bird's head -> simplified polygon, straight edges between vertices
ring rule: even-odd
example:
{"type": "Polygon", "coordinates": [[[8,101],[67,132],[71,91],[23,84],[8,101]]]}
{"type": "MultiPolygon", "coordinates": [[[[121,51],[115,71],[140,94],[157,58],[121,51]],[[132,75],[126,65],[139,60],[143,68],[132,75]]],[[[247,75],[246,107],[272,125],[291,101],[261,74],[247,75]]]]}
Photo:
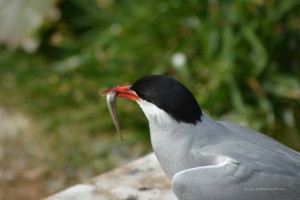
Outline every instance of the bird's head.
{"type": "Polygon", "coordinates": [[[201,122],[202,112],[195,98],[191,92],[184,86],[178,81],[170,77],[161,75],[149,75],[151,76],[146,76],[138,80],[130,86],[125,86],[117,87],[105,91],[102,93],[106,94],[110,92],[116,92],[117,97],[125,98],[136,101],[140,106],[148,119],[150,123],[154,120],[164,120],[162,115],[166,115],[175,120],[179,123],[183,122],[184,123],[195,124],[201,122]]]}

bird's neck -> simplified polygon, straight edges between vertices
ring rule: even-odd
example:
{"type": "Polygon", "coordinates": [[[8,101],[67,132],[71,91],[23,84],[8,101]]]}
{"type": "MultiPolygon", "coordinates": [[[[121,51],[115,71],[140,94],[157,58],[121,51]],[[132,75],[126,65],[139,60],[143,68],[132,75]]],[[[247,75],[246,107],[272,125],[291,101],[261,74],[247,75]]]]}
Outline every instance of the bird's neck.
{"type": "Polygon", "coordinates": [[[149,122],[152,146],[156,156],[161,166],[169,178],[172,179],[177,172],[190,168],[205,165],[206,161],[205,159],[195,162],[192,157],[195,141],[197,144],[197,148],[199,151],[207,145],[217,132],[215,128],[221,125],[204,113],[201,117],[201,123],[200,121],[196,124],[178,122],[167,113],[153,104],[146,101],[141,101],[139,103],[149,122]]]}
{"type": "Polygon", "coordinates": [[[172,178],[174,174],[179,171],[183,170],[187,167],[188,163],[183,163],[173,164],[179,162],[186,157],[189,153],[190,147],[193,141],[192,138],[196,134],[199,127],[199,124],[194,125],[194,124],[185,123],[181,122],[179,123],[163,110],[148,102],[144,101],[139,104],[146,116],[149,122],[150,131],[151,137],[151,141],[153,149],[162,167],[169,178],[172,178]]]}

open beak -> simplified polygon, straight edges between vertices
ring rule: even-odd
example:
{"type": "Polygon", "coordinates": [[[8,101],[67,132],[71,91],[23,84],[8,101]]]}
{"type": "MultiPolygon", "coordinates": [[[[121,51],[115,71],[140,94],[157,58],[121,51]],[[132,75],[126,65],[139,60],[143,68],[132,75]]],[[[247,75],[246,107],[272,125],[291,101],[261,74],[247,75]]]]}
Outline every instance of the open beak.
{"type": "Polygon", "coordinates": [[[102,93],[103,95],[107,95],[108,93],[115,92],[117,97],[130,99],[131,100],[140,101],[140,100],[136,93],[135,92],[130,90],[131,85],[127,86],[123,86],[117,87],[103,91],[102,93]]]}
{"type": "Polygon", "coordinates": [[[135,92],[130,90],[130,87],[132,86],[124,86],[118,87],[117,85],[117,87],[107,90],[103,91],[102,94],[107,96],[107,102],[110,113],[118,133],[120,137],[121,141],[123,141],[123,136],[120,130],[118,115],[116,109],[116,97],[125,98],[132,100],[139,101],[140,101],[139,97],[137,96],[135,92]]]}

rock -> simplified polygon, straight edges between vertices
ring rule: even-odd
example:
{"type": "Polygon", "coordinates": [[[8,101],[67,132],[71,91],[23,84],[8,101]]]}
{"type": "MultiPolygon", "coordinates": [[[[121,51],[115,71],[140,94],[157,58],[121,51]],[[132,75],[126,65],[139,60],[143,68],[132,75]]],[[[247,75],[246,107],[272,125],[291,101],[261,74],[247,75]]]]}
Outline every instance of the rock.
{"type": "Polygon", "coordinates": [[[47,200],[83,200],[81,199],[90,200],[152,200],[157,199],[176,200],[176,198],[172,191],[170,183],[172,182],[166,177],[159,164],[154,154],[154,152],[139,159],[121,167],[104,174],[96,177],[84,183],[76,185],[44,199],[47,200]]]}

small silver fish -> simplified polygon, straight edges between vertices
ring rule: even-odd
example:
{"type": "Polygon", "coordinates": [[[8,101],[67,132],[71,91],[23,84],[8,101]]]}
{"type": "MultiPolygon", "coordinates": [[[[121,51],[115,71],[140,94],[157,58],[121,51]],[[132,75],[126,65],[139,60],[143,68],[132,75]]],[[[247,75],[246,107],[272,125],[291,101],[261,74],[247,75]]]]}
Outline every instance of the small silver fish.
{"type": "Polygon", "coordinates": [[[123,141],[123,136],[121,131],[120,130],[119,122],[118,117],[118,115],[116,109],[116,102],[117,92],[113,91],[111,91],[107,93],[107,102],[109,110],[110,113],[113,120],[115,126],[117,130],[117,132],[120,137],[121,141],[123,141]]]}

